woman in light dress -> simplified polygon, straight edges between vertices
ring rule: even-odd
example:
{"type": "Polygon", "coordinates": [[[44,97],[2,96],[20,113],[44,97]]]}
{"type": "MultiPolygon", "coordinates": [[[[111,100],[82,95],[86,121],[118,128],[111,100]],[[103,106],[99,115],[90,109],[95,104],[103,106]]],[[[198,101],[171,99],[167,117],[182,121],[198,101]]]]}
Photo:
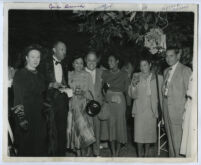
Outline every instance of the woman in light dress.
{"type": "MultiPolygon", "coordinates": [[[[134,99],[132,111],[132,115],[134,118],[134,140],[137,144],[138,157],[147,157],[149,156],[149,152],[150,144],[152,143],[156,143],[157,139],[157,123],[158,111],[157,107],[158,103],[158,97],[157,92],[156,77],[154,73],[151,73],[151,64],[148,58],[145,57],[140,60],[140,68],[141,72],[139,73],[134,73],[131,84],[130,84],[128,92],[130,97],[134,99]],[[143,147],[145,147],[145,151],[144,152],[143,147]]],[[[162,76],[158,75],[160,101],[162,100],[161,89],[161,85],[163,80],[162,76]]]]}
{"type": "Polygon", "coordinates": [[[67,148],[71,149],[77,153],[77,156],[86,156],[86,150],[90,151],[89,150],[89,146],[93,143],[95,142],[95,138],[93,130],[93,122],[91,117],[87,115],[86,111],[85,110],[88,99],[92,99],[92,95],[94,94],[93,84],[91,75],[84,70],[83,71],[84,65],[83,58],[80,56],[76,56],[73,60],[73,66],[74,70],[71,72],[69,72],[68,83],[74,94],[69,103],[68,123],[67,130],[67,148]]]}
{"type": "Polygon", "coordinates": [[[193,136],[192,138],[193,130],[193,121],[192,119],[195,112],[193,111],[196,110],[192,108],[192,89],[193,79],[192,74],[189,81],[189,83],[187,93],[187,100],[185,106],[185,112],[183,116],[183,122],[182,126],[183,132],[181,146],[180,150],[180,154],[187,156],[185,157],[190,157],[192,153],[192,146],[193,136]]]}

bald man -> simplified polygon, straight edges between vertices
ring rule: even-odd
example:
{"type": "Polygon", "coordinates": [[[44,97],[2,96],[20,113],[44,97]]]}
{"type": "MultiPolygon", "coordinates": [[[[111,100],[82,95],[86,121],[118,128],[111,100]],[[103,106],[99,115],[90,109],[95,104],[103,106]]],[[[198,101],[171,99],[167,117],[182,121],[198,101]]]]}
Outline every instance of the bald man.
{"type": "Polygon", "coordinates": [[[56,41],[53,46],[52,51],[52,55],[48,56],[46,60],[42,62],[40,67],[39,68],[39,69],[43,74],[44,75],[47,87],[49,93],[53,94],[55,96],[53,100],[51,100],[52,108],[54,112],[54,118],[56,130],[56,140],[55,144],[57,144],[56,150],[55,153],[50,153],[51,156],[65,156],[66,150],[66,134],[67,124],[68,104],[68,98],[66,94],[64,93],[60,93],[59,90],[60,87],[67,86],[68,70],[67,65],[64,60],[66,56],[66,44],[61,41],[56,41]]]}
{"type": "MultiPolygon", "coordinates": [[[[98,69],[97,66],[98,59],[96,54],[97,53],[92,51],[88,53],[85,59],[86,63],[87,66],[86,66],[85,70],[91,74],[94,87],[94,93],[95,91],[94,99],[100,103],[101,105],[103,101],[102,98],[102,70],[98,69]]],[[[96,141],[93,145],[93,152],[94,156],[100,156],[100,145],[101,127],[102,127],[104,123],[99,120],[97,116],[93,117],[94,128],[95,138],[96,136],[96,141]]]]}

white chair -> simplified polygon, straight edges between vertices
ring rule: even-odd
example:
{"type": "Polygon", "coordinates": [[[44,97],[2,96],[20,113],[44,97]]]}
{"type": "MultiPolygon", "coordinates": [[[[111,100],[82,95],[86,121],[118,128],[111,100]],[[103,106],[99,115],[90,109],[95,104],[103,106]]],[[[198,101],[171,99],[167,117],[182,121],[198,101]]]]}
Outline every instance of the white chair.
{"type": "Polygon", "coordinates": [[[158,156],[160,156],[162,150],[163,151],[168,152],[167,148],[166,150],[167,139],[165,130],[162,124],[162,122],[161,120],[158,124],[158,156]]]}
{"type": "Polygon", "coordinates": [[[17,155],[17,150],[14,146],[13,143],[14,145],[14,138],[13,134],[9,121],[7,120],[8,131],[8,135],[10,139],[11,143],[12,144],[8,144],[8,147],[7,152],[8,156],[12,156],[17,155]],[[15,155],[12,155],[13,154],[15,155]]]}

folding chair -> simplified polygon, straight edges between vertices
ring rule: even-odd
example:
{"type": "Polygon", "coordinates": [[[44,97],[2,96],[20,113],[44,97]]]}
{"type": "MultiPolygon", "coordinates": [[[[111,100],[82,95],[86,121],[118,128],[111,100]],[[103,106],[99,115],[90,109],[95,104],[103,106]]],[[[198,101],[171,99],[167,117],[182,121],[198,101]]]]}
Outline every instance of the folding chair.
{"type": "Polygon", "coordinates": [[[168,152],[168,151],[165,147],[165,146],[167,143],[167,141],[165,129],[163,125],[162,126],[162,121],[159,121],[158,126],[158,156],[160,156],[162,150],[163,151],[168,152]]]}

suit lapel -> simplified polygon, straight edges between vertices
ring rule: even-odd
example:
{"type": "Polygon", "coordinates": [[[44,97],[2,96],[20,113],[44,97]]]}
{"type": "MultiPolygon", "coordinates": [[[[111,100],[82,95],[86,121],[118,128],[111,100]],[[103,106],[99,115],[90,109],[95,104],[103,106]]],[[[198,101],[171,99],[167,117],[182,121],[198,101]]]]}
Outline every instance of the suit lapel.
{"type": "Polygon", "coordinates": [[[62,78],[62,83],[66,85],[68,82],[68,77],[65,75],[69,73],[65,73],[66,71],[65,67],[65,63],[62,62],[61,67],[62,65],[62,73],[63,71],[62,78]]]}
{"type": "MultiPolygon", "coordinates": [[[[52,57],[48,59],[47,66],[48,75],[51,82],[55,82],[56,81],[55,74],[54,66],[53,57],[52,57]]],[[[65,63],[62,62],[61,64],[62,68],[63,75],[62,76],[62,82],[63,84],[67,84],[67,78],[68,80],[67,73],[65,73],[66,68],[65,63]]]]}
{"type": "Polygon", "coordinates": [[[96,75],[95,73],[96,78],[95,76],[95,82],[94,89],[96,92],[97,87],[98,89],[99,77],[99,71],[100,70],[96,69],[96,75]]]}
{"type": "Polygon", "coordinates": [[[175,72],[174,72],[171,80],[170,83],[174,82],[175,79],[180,72],[181,68],[181,64],[179,62],[176,67],[175,72]]]}
{"type": "Polygon", "coordinates": [[[49,59],[47,63],[47,69],[50,81],[54,82],[55,80],[55,76],[54,67],[53,58],[52,57],[50,58],[49,59]]]}

